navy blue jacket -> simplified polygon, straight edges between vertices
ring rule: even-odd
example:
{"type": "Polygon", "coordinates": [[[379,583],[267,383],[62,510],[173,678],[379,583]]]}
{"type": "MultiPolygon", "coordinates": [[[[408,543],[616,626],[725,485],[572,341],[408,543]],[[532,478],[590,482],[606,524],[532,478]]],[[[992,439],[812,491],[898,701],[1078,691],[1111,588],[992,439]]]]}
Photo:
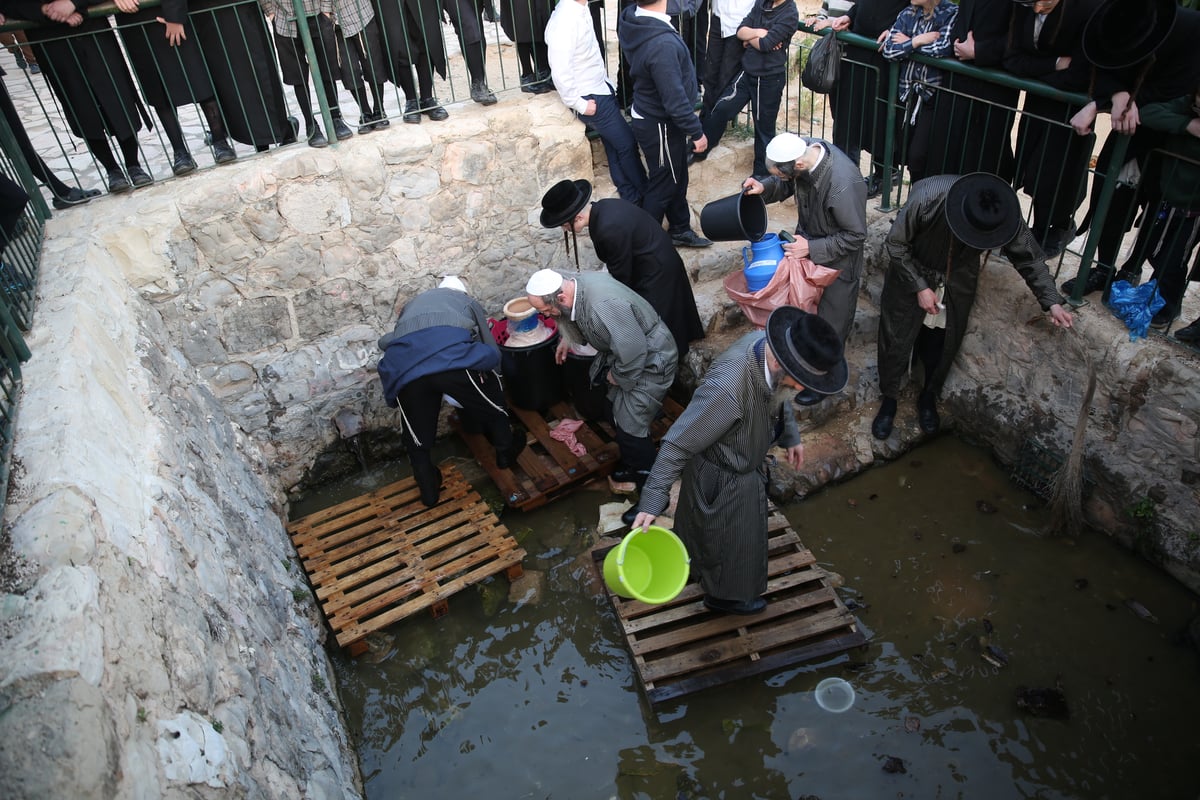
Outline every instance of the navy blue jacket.
{"type": "Polygon", "coordinates": [[[680,36],[670,24],[652,16],[636,14],[637,5],[630,5],[622,14],[618,34],[619,44],[628,62],[633,85],[632,108],[644,118],[659,122],[669,122],[696,140],[703,135],[703,127],[695,111],[699,96],[699,89],[691,56],[680,36]]]}

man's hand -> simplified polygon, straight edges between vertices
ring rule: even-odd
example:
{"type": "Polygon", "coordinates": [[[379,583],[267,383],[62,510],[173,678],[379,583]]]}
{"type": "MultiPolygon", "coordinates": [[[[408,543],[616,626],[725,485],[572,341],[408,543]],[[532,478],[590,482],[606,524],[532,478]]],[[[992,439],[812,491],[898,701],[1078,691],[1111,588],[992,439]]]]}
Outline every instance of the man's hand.
{"type": "Polygon", "coordinates": [[[851,25],[851,18],[847,15],[843,15],[829,20],[832,27],[835,32],[849,30],[851,25]]]}
{"type": "Polygon", "coordinates": [[[1186,125],[1186,132],[1195,137],[1200,138],[1200,118],[1194,118],[1186,125]]]}
{"type": "Polygon", "coordinates": [[[1140,122],[1139,112],[1136,103],[1128,92],[1119,92],[1113,95],[1111,115],[1114,130],[1120,133],[1132,135],[1140,122]]]}
{"type": "Polygon", "coordinates": [[[965,39],[954,42],[953,47],[955,56],[961,61],[974,61],[976,49],[973,31],[968,31],[965,39]]]}
{"type": "Polygon", "coordinates": [[[597,110],[597,106],[594,99],[588,99],[586,103],[586,107],[584,112],[583,112],[582,116],[594,116],[597,110]]]}
{"type": "Polygon", "coordinates": [[[1076,134],[1083,136],[1090,134],[1097,116],[1097,106],[1095,101],[1091,101],[1070,118],[1070,123],[1076,134]]]}
{"type": "Polygon", "coordinates": [[[166,39],[171,46],[178,46],[187,39],[184,27],[181,23],[168,22],[162,17],[156,17],[157,21],[166,27],[166,39]]]}
{"type": "Polygon", "coordinates": [[[693,151],[696,153],[704,152],[708,146],[707,138],[702,134],[699,139],[693,139],[693,151]]]}
{"type": "Polygon", "coordinates": [[[607,373],[606,377],[609,384],[614,386],[618,385],[613,372],[611,368],[607,373]]]}
{"type": "Polygon", "coordinates": [[[913,49],[936,43],[940,38],[942,34],[938,31],[929,31],[915,37],[911,40],[913,49]]]}
{"type": "Polygon", "coordinates": [[[77,13],[74,5],[70,0],[55,0],[45,4],[41,8],[42,12],[45,17],[53,21],[63,23],[67,23],[72,15],[77,13]]]}
{"type": "Polygon", "coordinates": [[[787,448],[785,452],[787,461],[792,468],[798,470],[803,466],[804,460],[804,449],[803,444],[798,444],[791,447],[787,448]]]}
{"type": "Polygon", "coordinates": [[[136,12],[139,8],[139,0],[114,0],[114,3],[119,10],[125,13],[131,13],[136,12]]]}
{"type": "Polygon", "coordinates": [[[935,315],[939,313],[940,309],[934,290],[926,288],[921,290],[917,294],[917,302],[919,306],[926,314],[935,315]]]}
{"type": "Polygon", "coordinates": [[[570,347],[567,342],[560,340],[556,348],[555,355],[555,362],[560,365],[565,362],[570,347]]]}
{"type": "Polygon", "coordinates": [[[764,193],[764,185],[759,181],[753,177],[748,177],[744,182],[742,186],[745,194],[750,195],[756,195],[764,193]]]}
{"type": "Polygon", "coordinates": [[[797,236],[794,242],[785,242],[782,247],[786,255],[804,259],[810,255],[810,247],[809,242],[805,237],[797,236]]]}
{"type": "Polygon", "coordinates": [[[639,529],[646,530],[650,526],[654,524],[657,518],[656,516],[645,512],[638,512],[630,529],[639,529]]]}
{"type": "Polygon", "coordinates": [[[1050,307],[1049,312],[1051,321],[1056,327],[1069,328],[1073,327],[1074,316],[1069,312],[1060,304],[1055,304],[1050,307]]]}

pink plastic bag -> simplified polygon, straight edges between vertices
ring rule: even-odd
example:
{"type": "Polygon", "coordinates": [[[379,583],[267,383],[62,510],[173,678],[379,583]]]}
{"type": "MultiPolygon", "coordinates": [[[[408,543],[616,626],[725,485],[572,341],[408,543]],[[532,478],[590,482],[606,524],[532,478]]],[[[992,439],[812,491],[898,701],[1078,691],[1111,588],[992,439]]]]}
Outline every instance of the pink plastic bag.
{"type": "Polygon", "coordinates": [[[793,305],[811,313],[815,313],[824,288],[837,280],[840,271],[817,265],[809,259],[785,256],[779,263],[775,274],[767,285],[757,292],[748,292],[744,275],[741,269],[727,276],[723,282],[727,294],[736,302],[755,326],[764,327],[772,310],[784,305],[793,305]]]}

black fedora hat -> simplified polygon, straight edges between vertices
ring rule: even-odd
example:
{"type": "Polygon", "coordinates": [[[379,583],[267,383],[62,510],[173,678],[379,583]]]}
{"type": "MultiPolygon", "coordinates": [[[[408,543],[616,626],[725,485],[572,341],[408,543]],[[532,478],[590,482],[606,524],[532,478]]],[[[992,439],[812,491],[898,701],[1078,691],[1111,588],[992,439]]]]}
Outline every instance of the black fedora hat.
{"type": "Polygon", "coordinates": [[[1082,41],[1084,55],[1090,63],[1102,69],[1119,69],[1137,64],[1155,51],[1169,33],[1175,21],[1178,8],[1178,0],[1106,0],[1094,13],[1085,25],[1082,41]]]}
{"type": "Polygon", "coordinates": [[[582,179],[573,181],[564,179],[555,184],[543,195],[540,222],[544,228],[557,228],[570,221],[584,208],[592,195],[592,185],[587,181],[582,179]]]}
{"type": "Polygon", "coordinates": [[[969,247],[981,250],[991,250],[1007,244],[1015,237],[1022,223],[1020,204],[1015,192],[1004,180],[991,173],[979,172],[961,176],[954,181],[946,195],[945,210],[947,222],[954,236],[969,247]]]}
{"type": "Polygon", "coordinates": [[[824,320],[797,307],[784,305],[774,310],[768,319],[766,328],[767,340],[773,354],[787,373],[806,388],[820,394],[828,395],[842,390],[848,382],[848,370],[843,344],[832,326],[824,320]]]}

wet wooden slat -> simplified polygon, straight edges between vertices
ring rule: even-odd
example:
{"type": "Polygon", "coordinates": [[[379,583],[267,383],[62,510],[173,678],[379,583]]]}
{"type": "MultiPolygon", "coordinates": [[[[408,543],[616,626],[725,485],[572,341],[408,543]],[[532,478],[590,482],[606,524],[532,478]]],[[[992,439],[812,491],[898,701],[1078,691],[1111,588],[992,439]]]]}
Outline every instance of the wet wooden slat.
{"type": "Polygon", "coordinates": [[[289,523],[288,528],[323,611],[339,645],[358,655],[367,635],[425,609],[439,610],[452,595],[498,573],[518,574],[525,552],[454,466],[442,466],[443,488],[438,506],[426,509],[411,477],[289,523]]]}

